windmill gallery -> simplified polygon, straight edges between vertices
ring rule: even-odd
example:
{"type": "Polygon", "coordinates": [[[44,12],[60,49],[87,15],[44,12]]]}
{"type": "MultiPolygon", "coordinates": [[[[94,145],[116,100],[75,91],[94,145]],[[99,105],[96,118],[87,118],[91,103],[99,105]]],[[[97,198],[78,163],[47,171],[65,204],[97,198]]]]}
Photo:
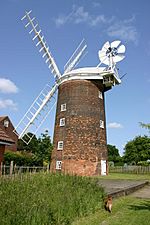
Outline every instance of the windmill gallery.
{"type": "Polygon", "coordinates": [[[24,140],[24,135],[31,131],[34,135],[50,112],[57,103],[53,144],[54,144],[54,148],[52,153],[51,172],[60,171],[72,174],[92,176],[95,175],[105,175],[108,173],[107,168],[107,150],[106,129],[104,93],[112,88],[112,87],[121,83],[116,66],[116,63],[120,61],[124,58],[125,46],[118,40],[111,42],[113,43],[106,42],[98,53],[100,61],[100,64],[95,67],[89,67],[74,69],[83,55],[85,54],[87,46],[84,40],[80,43],[78,47],[64,68],[64,74],[60,73],[39,26],[35,18],[31,16],[31,11],[25,13],[25,15],[22,19],[25,23],[25,27],[28,29],[33,41],[38,49],[55,78],[55,82],[53,86],[47,85],[40,93],[16,127],[15,130],[19,137],[28,144],[33,137],[29,136],[29,140],[24,140]],[[57,102],[53,102],[56,95],[57,95],[57,102]],[[106,66],[101,67],[102,63],[106,66]]]}

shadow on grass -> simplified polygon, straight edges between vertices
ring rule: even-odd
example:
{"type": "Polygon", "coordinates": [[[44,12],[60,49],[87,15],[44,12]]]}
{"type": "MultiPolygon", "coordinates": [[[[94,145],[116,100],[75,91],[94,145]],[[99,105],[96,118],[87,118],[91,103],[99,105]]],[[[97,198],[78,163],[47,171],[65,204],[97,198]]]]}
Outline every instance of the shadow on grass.
{"type": "Polygon", "coordinates": [[[134,211],[139,210],[150,210],[150,200],[145,200],[147,201],[144,201],[137,205],[130,204],[129,207],[130,210],[136,210],[134,211]]]}

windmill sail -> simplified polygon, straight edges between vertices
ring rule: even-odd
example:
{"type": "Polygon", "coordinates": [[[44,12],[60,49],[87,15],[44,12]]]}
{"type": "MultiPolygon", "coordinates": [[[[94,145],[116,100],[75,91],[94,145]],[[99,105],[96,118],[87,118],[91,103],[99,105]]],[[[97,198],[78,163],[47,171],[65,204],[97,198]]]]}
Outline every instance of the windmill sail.
{"type": "Polygon", "coordinates": [[[81,58],[81,56],[82,58],[84,53],[84,55],[86,54],[85,49],[86,51],[87,45],[85,44],[85,40],[83,39],[79,45],[70,58],[66,64],[65,63],[64,70],[65,70],[64,73],[70,72],[79,62],[81,58]]]}
{"type": "Polygon", "coordinates": [[[46,60],[45,61],[48,65],[48,67],[54,75],[56,79],[58,79],[62,76],[61,75],[52,55],[49,50],[49,48],[47,44],[40,28],[37,22],[36,21],[35,17],[31,18],[30,15],[32,11],[28,11],[30,12],[26,12],[24,17],[20,20],[27,20],[27,24],[26,22],[25,27],[26,28],[30,27],[29,35],[30,34],[32,35],[32,39],[35,43],[36,47],[38,47],[40,52],[42,53],[42,57],[46,60]]]}
{"type": "Polygon", "coordinates": [[[55,105],[56,103],[56,99],[54,98],[54,94],[55,94],[58,87],[58,84],[56,84],[51,89],[49,85],[47,84],[44,89],[43,89],[35,100],[27,111],[23,118],[21,120],[15,128],[14,132],[18,135],[20,139],[22,139],[27,145],[33,137],[37,132],[55,105]],[[28,133],[29,131],[33,134],[32,136],[28,136],[27,139],[24,139],[24,135],[28,133]]]}

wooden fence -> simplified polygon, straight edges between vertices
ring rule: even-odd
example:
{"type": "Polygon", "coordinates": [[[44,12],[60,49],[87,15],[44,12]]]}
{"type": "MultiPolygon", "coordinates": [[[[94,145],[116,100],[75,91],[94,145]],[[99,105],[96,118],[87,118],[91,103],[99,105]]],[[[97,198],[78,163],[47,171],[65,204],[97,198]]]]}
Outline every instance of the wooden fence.
{"type": "Polygon", "coordinates": [[[150,166],[113,166],[115,167],[110,167],[109,170],[110,173],[123,173],[138,174],[150,174],[150,166]]]}
{"type": "Polygon", "coordinates": [[[4,163],[1,163],[0,168],[0,176],[13,176],[26,173],[30,173],[45,172],[49,172],[50,170],[50,166],[48,165],[45,167],[34,167],[24,166],[20,166],[14,165],[13,161],[12,161],[9,166],[5,165],[2,164],[4,163]]]}

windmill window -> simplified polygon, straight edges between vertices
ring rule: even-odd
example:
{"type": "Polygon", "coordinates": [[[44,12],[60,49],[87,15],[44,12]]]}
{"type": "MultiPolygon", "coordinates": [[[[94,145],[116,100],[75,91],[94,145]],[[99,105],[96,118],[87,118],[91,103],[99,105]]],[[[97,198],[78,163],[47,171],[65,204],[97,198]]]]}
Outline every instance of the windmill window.
{"type": "Polygon", "coordinates": [[[99,91],[99,98],[102,99],[103,99],[103,95],[101,91],[99,91]]]}
{"type": "Polygon", "coordinates": [[[100,128],[104,128],[104,121],[102,120],[100,120],[100,128]]]}
{"type": "Polygon", "coordinates": [[[61,104],[61,111],[66,111],[66,102],[65,104],[61,104]]]}
{"type": "Polygon", "coordinates": [[[8,127],[9,125],[9,121],[8,120],[4,120],[4,127],[8,127]]]}
{"type": "Polygon", "coordinates": [[[60,121],[60,126],[65,126],[65,118],[61,118],[60,121]]]}
{"type": "Polygon", "coordinates": [[[56,161],[56,170],[61,170],[62,162],[63,161],[56,161]]]}
{"type": "Polygon", "coordinates": [[[58,150],[63,150],[63,141],[58,141],[57,151],[58,150]]]}

